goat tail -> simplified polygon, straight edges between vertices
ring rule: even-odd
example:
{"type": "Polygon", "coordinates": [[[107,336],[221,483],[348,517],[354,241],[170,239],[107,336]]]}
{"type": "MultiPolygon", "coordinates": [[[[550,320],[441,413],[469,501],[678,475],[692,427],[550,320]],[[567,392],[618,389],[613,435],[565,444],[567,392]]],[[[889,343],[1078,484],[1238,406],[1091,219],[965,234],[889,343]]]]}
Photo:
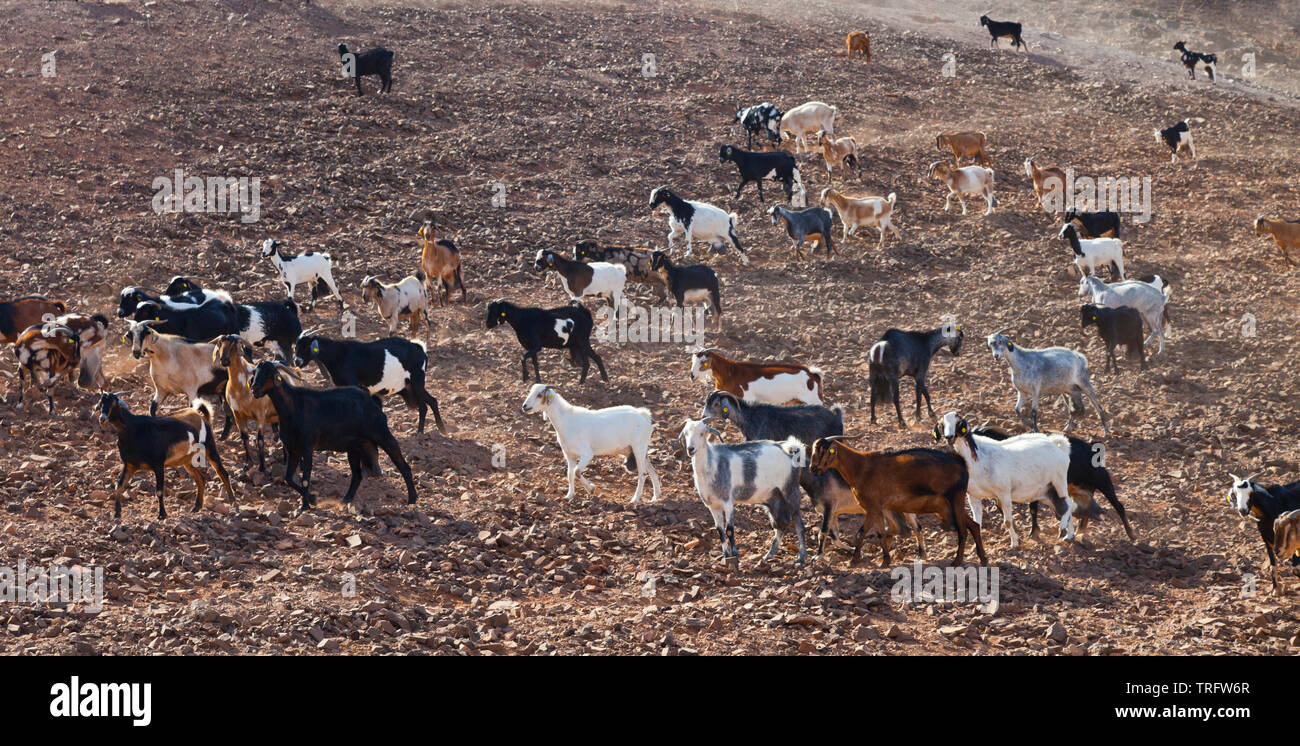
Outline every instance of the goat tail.
{"type": "MultiPolygon", "coordinates": [[[[211,404],[205,398],[195,398],[190,405],[196,410],[209,425],[214,417],[214,410],[211,404]]],[[[203,442],[202,436],[198,442],[203,442]]]]}
{"type": "Polygon", "coordinates": [[[1067,458],[1071,452],[1071,444],[1067,436],[1059,433],[1055,433],[1048,436],[1049,440],[1066,454],[1067,458]]]}
{"type": "Polygon", "coordinates": [[[871,347],[869,353],[869,367],[882,364],[889,346],[887,341],[881,340],[871,347]]]}
{"type": "Polygon", "coordinates": [[[733,212],[728,214],[730,220],[733,227],[739,222],[739,219],[737,213],[733,212]]]}

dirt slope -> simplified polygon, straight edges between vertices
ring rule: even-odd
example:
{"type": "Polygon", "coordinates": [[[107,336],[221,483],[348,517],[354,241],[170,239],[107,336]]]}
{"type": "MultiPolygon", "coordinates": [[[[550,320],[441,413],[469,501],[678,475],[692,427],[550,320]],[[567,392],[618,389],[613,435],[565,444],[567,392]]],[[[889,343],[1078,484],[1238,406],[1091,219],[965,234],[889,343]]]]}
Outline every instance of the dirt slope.
{"type": "MultiPolygon", "coordinates": [[[[221,499],[190,515],[188,481],[169,474],[169,519],[155,522],[153,498],[138,485],[118,527],[108,497],[119,467],[113,441],[87,418],[90,394],[60,390],[55,414],[13,409],[12,365],[0,414],[0,563],[104,565],[109,601],[102,613],[11,604],[0,607],[0,648],[6,652],[691,653],[1282,653],[1300,641],[1294,603],[1267,595],[1242,599],[1243,573],[1266,577],[1257,530],[1228,509],[1226,472],[1265,469],[1265,481],[1295,478],[1297,276],[1249,226],[1256,213],[1296,215],[1294,103],[1231,85],[1192,84],[1150,57],[1151,83],[1125,68],[1078,72],[1046,50],[995,54],[977,27],[951,39],[882,9],[851,8],[873,33],[872,63],[842,58],[843,25],[832,12],[780,19],[763,6],[447,4],[416,8],[223,1],[186,3],[5,3],[0,19],[0,156],[0,294],[53,293],[77,309],[111,312],[121,286],[191,274],[252,301],[281,293],[254,244],[267,236],[331,252],[363,339],[381,333],[373,309],[360,309],[357,285],[367,273],[395,279],[418,266],[417,213],[428,208],[462,249],[471,302],[436,310],[429,384],[454,432],[416,435],[414,414],[387,407],[420,486],[421,504],[408,511],[393,470],[363,484],[355,517],[335,501],[347,485],[346,461],[317,457],[321,509],[299,518],[288,487],[239,479],[238,509],[221,499]],[[666,222],[646,209],[648,191],[661,183],[735,211],[755,265],[744,269],[734,256],[709,257],[724,280],[725,325],[707,343],[751,357],[792,358],[825,368],[829,398],[845,406],[847,427],[881,449],[926,445],[928,428],[867,424],[866,351],[887,327],[932,327],[949,311],[966,325],[968,341],[959,358],[937,357],[930,377],[936,408],[1014,428],[1011,385],[982,342],[1000,327],[1026,346],[1062,344],[1086,350],[1116,431],[1104,442],[1140,540],[1131,544],[1112,518],[1069,547],[1046,532],[1012,553],[997,519],[988,521],[988,550],[1001,569],[1002,607],[993,617],[967,607],[894,605],[875,553],[853,570],[839,552],[797,569],[790,546],[770,565],[757,561],[770,536],[757,510],[740,510],[741,573],[729,573],[672,439],[706,392],[688,379],[683,345],[597,343],[612,376],[581,385],[556,353],[543,353],[542,374],[583,405],[637,404],[654,410],[664,501],[629,507],[633,482],[611,458],[588,471],[602,493],[563,501],[563,463],[548,425],[519,411],[518,347],[509,332],[483,330],[484,303],[498,296],[546,307],[563,301],[557,286],[523,269],[537,248],[567,248],[582,236],[663,247],[666,222]],[[809,99],[834,102],[865,153],[855,192],[898,195],[902,241],[853,236],[838,256],[795,262],[751,190],[734,200],[735,168],[715,160],[736,104],[771,100],[786,108],[809,99]],[[1131,275],[1159,274],[1174,285],[1172,342],[1150,370],[1104,374],[1101,343],[1079,331],[1073,268],[1019,165],[1029,154],[1087,175],[1151,177],[1154,219],[1124,232],[1131,275]],[[957,127],[989,132],[1001,210],[987,218],[942,211],[942,189],[924,178],[936,131],[957,127]],[[152,180],[181,167],[193,175],[260,177],[262,219],[250,226],[229,215],[154,215],[152,180]],[[337,42],[396,49],[394,93],[357,99],[338,73],[337,42]],[[1195,115],[1199,161],[1172,165],[1150,130],[1195,115]],[[40,77],[40,54],[58,49],[56,77],[40,77]],[[943,54],[957,51],[958,74],[942,77],[943,54]],[[654,54],[657,76],[642,76],[644,54],[654,54]],[[1242,336],[1245,313],[1255,316],[1256,336],[1242,336]],[[506,469],[492,466],[494,444],[504,449],[506,469]]],[[[148,370],[113,341],[107,370],[137,411],[148,405],[148,370]]],[[[926,519],[932,559],[950,559],[956,542],[926,519]]],[[[828,184],[819,160],[799,158],[812,195],[828,184]]],[[[303,324],[338,329],[338,306],[323,303],[303,324]]],[[[1065,415],[1049,406],[1043,424],[1060,428],[1065,415]]],[[[236,440],[221,452],[244,472],[236,440]]],[[[1081,432],[1101,436],[1093,415],[1081,432]]]]}

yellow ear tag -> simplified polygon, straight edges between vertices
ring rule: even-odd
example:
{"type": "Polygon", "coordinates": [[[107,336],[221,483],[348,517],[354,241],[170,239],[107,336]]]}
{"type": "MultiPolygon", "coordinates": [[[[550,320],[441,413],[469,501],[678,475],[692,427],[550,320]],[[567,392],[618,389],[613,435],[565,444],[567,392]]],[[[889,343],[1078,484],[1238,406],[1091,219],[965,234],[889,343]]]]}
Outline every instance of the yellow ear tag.
{"type": "Polygon", "coordinates": [[[730,411],[729,410],[726,406],[722,410],[723,413],[726,414],[730,411]]]}
{"type": "Polygon", "coordinates": [[[544,394],[543,401],[544,404],[549,404],[552,398],[552,393],[548,392],[544,394]]]}
{"type": "Polygon", "coordinates": [[[829,451],[831,455],[835,454],[835,449],[833,448],[832,447],[829,451]]]}
{"type": "Polygon", "coordinates": [[[282,378],[278,373],[276,377],[277,382],[282,382],[283,380],[282,378]]]}

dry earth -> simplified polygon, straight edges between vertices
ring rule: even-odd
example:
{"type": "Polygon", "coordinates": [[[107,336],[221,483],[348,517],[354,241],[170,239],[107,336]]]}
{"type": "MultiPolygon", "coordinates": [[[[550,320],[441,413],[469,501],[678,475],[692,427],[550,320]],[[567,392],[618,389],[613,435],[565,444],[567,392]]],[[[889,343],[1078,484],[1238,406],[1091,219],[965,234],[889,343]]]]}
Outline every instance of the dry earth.
{"type": "MultiPolygon", "coordinates": [[[[356,516],[336,502],[348,479],[344,460],[316,461],[321,507],[301,517],[282,482],[251,483],[233,440],[221,447],[238,472],[236,506],[222,499],[191,515],[189,480],[169,473],[169,519],[154,521],[154,501],[139,480],[118,525],[108,496],[119,467],[113,441],[89,419],[90,392],[60,389],[54,412],[15,409],[12,364],[0,413],[0,563],[103,565],[108,599],[103,612],[29,604],[0,606],[0,650],[11,653],[844,653],[937,654],[1292,653],[1300,642],[1294,601],[1270,595],[1257,530],[1227,508],[1227,472],[1265,471],[1263,480],[1291,480],[1297,472],[1297,276],[1249,226],[1259,212],[1296,217],[1295,112],[1281,61],[1260,84],[1188,82],[1170,54],[1104,45],[1067,25],[1069,4],[1056,2],[1036,18],[1031,55],[992,51],[963,3],[898,8],[804,4],[796,18],[767,5],[450,3],[426,6],[161,1],[105,4],[4,2],[0,20],[0,213],[0,295],[56,294],[77,310],[111,313],[120,287],[189,273],[249,301],[279,296],[271,266],[255,258],[255,241],[277,235],[293,250],[328,249],[364,339],[381,333],[373,309],[359,309],[358,281],[371,272],[394,278],[418,266],[417,213],[428,208],[462,248],[471,301],[434,311],[430,385],[453,432],[416,435],[413,413],[387,407],[418,481],[421,502],[409,510],[394,472],[363,482],[356,516]],[[581,237],[663,246],[666,221],[645,207],[650,188],[663,184],[736,211],[755,266],[711,256],[724,282],[725,326],[707,342],[748,357],[803,360],[826,369],[829,398],[845,406],[847,427],[881,449],[926,445],[927,429],[868,425],[865,364],[868,347],[889,326],[932,327],[946,311],[960,317],[970,337],[960,357],[937,356],[931,381],[936,407],[1012,428],[1013,391],[981,340],[1003,326],[1020,343],[1084,348],[1116,431],[1103,442],[1140,539],[1130,543],[1112,517],[1069,546],[1046,532],[1012,552],[998,520],[988,521],[987,546],[1000,571],[1002,605],[993,616],[968,606],[896,605],[874,552],[856,569],[838,551],[800,569],[790,547],[765,565],[766,521],[753,508],[739,511],[740,572],[729,572],[672,439],[706,392],[688,379],[682,344],[598,344],[612,377],[583,384],[555,352],[542,355],[542,374],[583,405],[649,405],[659,426],[652,453],[667,488],[661,503],[628,505],[634,481],[610,458],[589,470],[600,494],[564,502],[562,459],[546,422],[520,413],[519,348],[508,331],[483,329],[484,302],[500,296],[535,305],[559,305],[561,292],[523,267],[536,248],[566,248],[581,237]],[[814,98],[835,103],[866,154],[853,191],[899,194],[900,241],[853,237],[837,256],[796,262],[750,192],[734,201],[735,169],[715,160],[735,105],[770,99],[786,107],[814,98]],[[1088,175],[1151,177],[1154,220],[1125,232],[1131,274],[1157,273],[1173,283],[1173,340],[1150,370],[1103,374],[1100,342],[1079,330],[1073,268],[1018,164],[1029,154],[1088,175]],[[924,177],[938,129],[976,128],[989,132],[1002,209],[988,218],[942,211],[942,190],[924,177]],[[246,226],[230,215],[154,215],[151,182],[181,166],[191,174],[260,177],[262,220],[246,226]],[[337,42],[397,50],[393,93],[356,98],[338,72],[337,42]],[[1199,161],[1172,165],[1150,130],[1195,115],[1199,161]],[[873,61],[845,60],[837,10],[873,31],[873,61]],[[40,76],[40,55],[57,49],[57,76],[40,76]],[[954,78],[939,73],[948,50],[960,61],[954,78]],[[1059,49],[1036,30],[1055,18],[1059,49]],[[505,206],[492,206],[493,182],[506,184],[505,206]],[[1249,573],[1260,576],[1258,596],[1241,594],[1249,573]],[[655,54],[657,76],[642,76],[643,54],[655,54]],[[492,466],[495,443],[503,444],[507,468],[492,466]],[[1256,317],[1256,336],[1242,335],[1245,313],[1256,317]]],[[[148,405],[148,372],[113,340],[106,369],[137,411],[148,405]]],[[[925,518],[932,559],[951,557],[955,539],[925,518]]],[[[338,306],[324,303],[303,325],[337,327],[338,306]]],[[[1209,24],[1231,21],[1188,3],[1183,22],[1209,24]]],[[[800,157],[812,192],[827,184],[819,162],[800,157]]],[[[1064,413],[1049,407],[1044,424],[1060,428],[1064,413]]],[[[1152,51],[1175,29],[1156,27],[1152,51]]],[[[1178,2],[1149,12],[1174,18],[1178,2]]],[[[1101,437],[1094,415],[1081,432],[1101,437]]]]}

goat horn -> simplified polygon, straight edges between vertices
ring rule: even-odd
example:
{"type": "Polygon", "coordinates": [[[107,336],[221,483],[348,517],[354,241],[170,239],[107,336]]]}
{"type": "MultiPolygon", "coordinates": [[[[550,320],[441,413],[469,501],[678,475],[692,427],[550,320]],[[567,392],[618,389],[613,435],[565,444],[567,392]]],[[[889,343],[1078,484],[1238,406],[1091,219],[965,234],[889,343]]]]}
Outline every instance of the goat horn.
{"type": "Polygon", "coordinates": [[[1243,481],[1250,482],[1254,480],[1254,478],[1262,474],[1262,471],[1258,471],[1246,477],[1245,477],[1243,481]]]}

